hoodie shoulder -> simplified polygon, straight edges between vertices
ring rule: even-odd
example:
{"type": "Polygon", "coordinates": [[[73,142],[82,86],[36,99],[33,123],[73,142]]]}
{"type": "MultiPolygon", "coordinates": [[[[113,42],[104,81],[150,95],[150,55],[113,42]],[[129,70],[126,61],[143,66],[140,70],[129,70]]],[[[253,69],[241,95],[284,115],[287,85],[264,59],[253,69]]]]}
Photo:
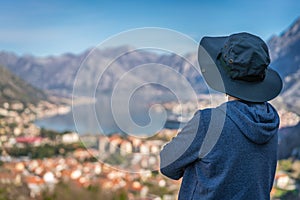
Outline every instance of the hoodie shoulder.
{"type": "Polygon", "coordinates": [[[270,104],[266,102],[262,103],[256,103],[237,101],[230,101],[220,107],[224,110],[226,106],[225,112],[227,117],[234,122],[234,123],[247,138],[253,142],[258,144],[262,144],[267,142],[277,133],[279,125],[279,117],[274,107],[270,104]]]}

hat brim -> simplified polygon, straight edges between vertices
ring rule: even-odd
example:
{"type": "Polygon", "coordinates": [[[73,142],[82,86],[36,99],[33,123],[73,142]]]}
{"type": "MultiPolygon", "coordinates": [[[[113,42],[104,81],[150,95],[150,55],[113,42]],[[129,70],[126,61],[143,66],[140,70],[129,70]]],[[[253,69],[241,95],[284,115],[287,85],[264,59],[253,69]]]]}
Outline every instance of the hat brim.
{"type": "Polygon", "coordinates": [[[207,83],[211,88],[220,92],[226,93],[230,95],[246,101],[255,102],[265,102],[270,100],[274,98],[281,92],[282,88],[282,80],[277,72],[268,67],[266,71],[266,75],[263,81],[257,82],[250,82],[239,80],[235,80],[230,78],[220,63],[217,58],[221,49],[224,45],[225,42],[228,37],[204,37],[200,42],[198,50],[198,59],[201,71],[204,78],[207,83]]]}

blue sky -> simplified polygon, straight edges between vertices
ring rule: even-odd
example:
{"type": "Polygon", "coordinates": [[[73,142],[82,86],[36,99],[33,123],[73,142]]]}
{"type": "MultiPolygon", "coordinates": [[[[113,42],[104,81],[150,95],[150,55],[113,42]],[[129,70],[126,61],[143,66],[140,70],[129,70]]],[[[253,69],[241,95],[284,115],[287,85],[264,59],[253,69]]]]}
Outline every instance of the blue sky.
{"type": "Polygon", "coordinates": [[[135,28],[148,27],[159,27],[173,29],[183,33],[193,38],[198,41],[205,35],[227,35],[235,32],[246,31],[259,35],[264,39],[268,39],[274,34],[279,34],[291,24],[296,18],[300,16],[300,0],[239,0],[191,1],[153,0],[145,1],[141,0],[137,1],[84,1],[68,0],[47,1],[29,0],[25,1],[19,0],[1,1],[0,6],[0,50],[11,51],[20,54],[30,54],[43,56],[48,55],[56,55],[67,52],[79,53],[90,47],[95,46],[109,37],[124,31],[135,28]]]}

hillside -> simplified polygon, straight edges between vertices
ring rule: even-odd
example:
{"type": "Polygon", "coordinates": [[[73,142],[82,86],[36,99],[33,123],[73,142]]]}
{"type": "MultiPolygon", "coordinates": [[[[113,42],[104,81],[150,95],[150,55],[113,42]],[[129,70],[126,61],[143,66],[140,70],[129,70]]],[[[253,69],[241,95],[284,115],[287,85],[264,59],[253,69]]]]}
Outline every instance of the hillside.
{"type": "Polygon", "coordinates": [[[46,94],[40,90],[33,87],[29,84],[24,81],[11,73],[8,69],[2,66],[0,66],[0,103],[7,102],[16,102],[31,103],[35,104],[40,100],[45,100],[46,98],[46,94]]]}
{"type": "Polygon", "coordinates": [[[278,158],[281,159],[285,159],[290,157],[293,152],[295,148],[299,148],[300,146],[300,123],[299,123],[296,125],[291,127],[287,127],[283,128],[279,131],[280,137],[278,149],[278,158]]]}
{"type": "Polygon", "coordinates": [[[296,21],[279,36],[274,36],[270,39],[268,43],[270,47],[270,51],[272,59],[272,65],[280,74],[284,80],[284,87],[281,96],[283,97],[285,104],[287,104],[290,109],[300,114],[300,82],[298,81],[300,78],[300,19],[299,17],[296,21]]]}

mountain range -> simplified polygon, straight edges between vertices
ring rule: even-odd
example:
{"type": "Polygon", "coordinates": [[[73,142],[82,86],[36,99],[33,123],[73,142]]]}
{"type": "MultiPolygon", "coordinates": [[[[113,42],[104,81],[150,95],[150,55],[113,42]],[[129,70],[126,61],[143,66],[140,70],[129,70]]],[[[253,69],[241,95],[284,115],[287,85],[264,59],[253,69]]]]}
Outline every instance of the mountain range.
{"type": "MultiPolygon", "coordinates": [[[[77,73],[83,60],[89,55],[86,67],[85,74],[79,81],[78,85],[84,85],[85,88],[95,84],[99,77],[95,77],[95,75],[102,71],[103,74],[97,88],[101,92],[112,91],[116,83],[121,77],[125,73],[137,66],[150,63],[155,63],[170,66],[185,77],[191,84],[197,92],[205,92],[207,89],[204,84],[199,84],[199,82],[203,83],[203,80],[198,71],[192,65],[197,65],[197,56],[193,53],[187,55],[187,57],[195,63],[189,63],[179,56],[173,54],[169,55],[164,54],[162,55],[151,52],[139,51],[133,51],[130,53],[126,54],[118,59],[106,69],[107,66],[110,61],[121,52],[126,52],[131,51],[132,47],[128,46],[123,46],[119,47],[104,49],[94,49],[93,54],[89,54],[90,50],[89,50],[77,55],[68,53],[58,56],[41,57],[29,56],[18,56],[13,53],[9,53],[4,51],[0,52],[0,64],[4,65],[15,74],[28,82],[34,86],[44,90],[50,91],[60,95],[70,95],[72,92],[74,81],[77,73]]],[[[168,81],[176,83],[172,76],[165,75],[163,78],[161,72],[151,71],[153,77],[160,77],[164,79],[171,79],[168,81]]],[[[141,76],[146,76],[142,74],[138,74],[141,76]]],[[[133,78],[139,78],[137,76],[133,78]]]]}
{"type": "MultiPolygon", "coordinates": [[[[38,57],[30,55],[19,56],[13,53],[4,51],[0,51],[0,64],[7,67],[11,71],[35,87],[62,95],[69,95],[72,93],[74,81],[82,63],[85,60],[86,71],[76,83],[83,86],[83,90],[96,84],[98,92],[111,92],[120,78],[129,71],[137,66],[149,63],[156,63],[172,67],[176,71],[185,77],[197,93],[207,93],[207,88],[203,81],[201,74],[192,65],[197,66],[197,55],[194,51],[186,55],[189,62],[177,55],[171,54],[158,54],[153,52],[139,51],[131,51],[135,48],[128,46],[122,46],[103,49],[94,49],[91,55],[91,48],[79,54],[66,53],[58,56],[38,57]],[[116,56],[124,52],[131,52],[125,54],[117,59],[111,64],[109,62],[116,56]],[[99,82],[97,82],[99,77],[95,76],[103,73],[99,82]],[[88,61],[85,59],[89,54],[88,61]],[[106,70],[109,63],[111,65],[106,70]]],[[[272,61],[272,67],[278,71],[284,80],[284,88],[281,94],[285,102],[294,112],[300,113],[300,103],[299,99],[300,95],[300,82],[297,81],[300,76],[300,17],[288,28],[279,35],[271,37],[267,42],[270,48],[270,53],[272,61]]],[[[166,74],[162,75],[160,71],[151,71],[151,76],[166,80],[165,82],[176,83],[176,78],[166,74]]],[[[158,86],[152,86],[153,90],[161,90],[165,88],[158,86]]],[[[137,74],[142,79],[150,74],[137,74]]],[[[126,80],[129,85],[136,80],[126,80]]]]}

